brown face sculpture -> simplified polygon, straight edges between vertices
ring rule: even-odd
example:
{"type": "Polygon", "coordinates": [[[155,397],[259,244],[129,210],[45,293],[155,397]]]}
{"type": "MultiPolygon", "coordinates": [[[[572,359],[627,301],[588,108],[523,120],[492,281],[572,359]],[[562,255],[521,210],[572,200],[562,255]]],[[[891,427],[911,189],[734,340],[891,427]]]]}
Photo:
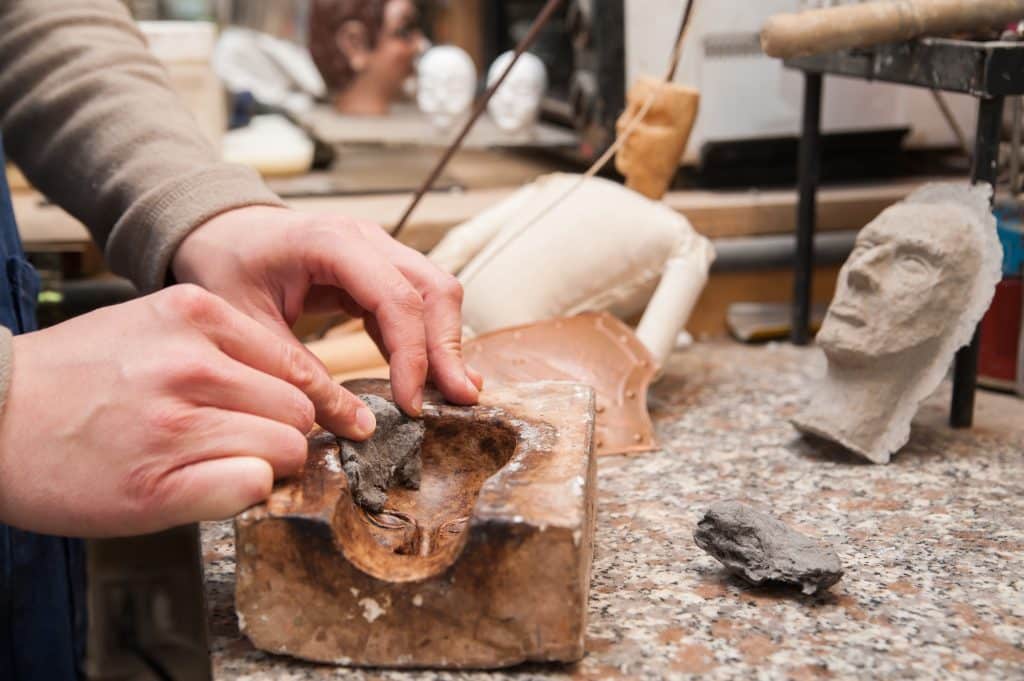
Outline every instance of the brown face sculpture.
{"type": "Polygon", "coordinates": [[[876,360],[900,354],[946,335],[958,317],[949,311],[963,309],[970,294],[973,278],[979,267],[981,252],[970,228],[971,216],[949,204],[898,204],[887,209],[859,233],[855,246],[840,274],[836,292],[818,336],[818,341],[832,361],[851,366],[862,366],[876,360]]]}
{"type": "Polygon", "coordinates": [[[419,27],[419,16],[415,3],[410,0],[315,0],[311,8],[309,49],[312,57],[334,97],[335,106],[344,113],[363,115],[382,115],[387,113],[391,104],[400,94],[403,83],[412,75],[415,60],[425,47],[425,41],[419,27]]]}
{"type": "Polygon", "coordinates": [[[632,120],[640,113],[651,94],[656,98],[644,117],[616,154],[616,167],[626,178],[626,186],[656,201],[664,195],[677,169],[695,121],[699,105],[699,91],[673,83],[666,83],[650,77],[642,77],[634,83],[627,96],[627,107],[616,123],[617,135],[622,136],[632,120]]]}

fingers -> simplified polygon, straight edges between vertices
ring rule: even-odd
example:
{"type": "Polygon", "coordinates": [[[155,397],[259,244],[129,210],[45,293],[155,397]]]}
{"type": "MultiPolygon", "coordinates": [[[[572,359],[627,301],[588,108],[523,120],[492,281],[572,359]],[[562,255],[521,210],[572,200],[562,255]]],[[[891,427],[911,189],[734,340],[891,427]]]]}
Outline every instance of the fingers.
{"type": "Polygon", "coordinates": [[[483,375],[471,367],[467,365],[467,373],[470,379],[474,384],[479,392],[484,388],[484,379],[483,375]]]}
{"type": "Polygon", "coordinates": [[[219,360],[211,359],[207,365],[211,367],[219,365],[222,369],[206,369],[207,374],[201,381],[187,375],[174,377],[181,383],[174,388],[177,394],[199,406],[211,407],[258,416],[292,426],[301,433],[307,433],[313,428],[315,417],[315,408],[308,396],[291,383],[228,358],[219,360]]]}
{"type": "Polygon", "coordinates": [[[268,497],[272,489],[274,476],[271,466],[265,460],[255,457],[241,456],[208,460],[189,465],[174,471],[168,476],[168,483],[175,491],[167,500],[165,525],[178,525],[195,522],[228,519],[268,497]]]}
{"type": "Polygon", "coordinates": [[[227,354],[248,366],[289,383],[303,393],[313,405],[317,422],[336,435],[360,441],[371,436],[376,426],[374,415],[362,401],[333,381],[324,366],[296,340],[290,342],[268,337],[258,342],[263,327],[243,316],[236,321],[240,327],[250,327],[238,334],[232,333],[230,328],[223,328],[216,336],[217,342],[227,354]]]}
{"type": "Polygon", "coordinates": [[[423,315],[430,375],[446,398],[457,404],[473,404],[477,402],[480,387],[467,370],[461,354],[462,325],[461,312],[463,292],[458,280],[438,268],[420,253],[396,241],[376,226],[366,225],[363,231],[376,248],[385,252],[401,273],[412,283],[423,299],[423,315]]]}
{"type": "MultiPolygon", "coordinates": [[[[221,299],[206,293],[189,292],[183,295],[197,298],[184,305],[187,320],[198,328],[227,356],[246,366],[292,385],[305,394],[314,407],[317,421],[337,435],[358,440],[368,438],[376,427],[372,412],[356,397],[333,382],[323,365],[294,338],[287,339],[237,310],[221,299]]],[[[277,406],[283,406],[284,411],[276,415],[271,412],[273,406],[255,407],[251,401],[261,399],[258,395],[247,397],[238,393],[245,387],[227,388],[229,384],[252,378],[250,374],[242,375],[213,361],[199,360],[190,368],[177,367],[174,371],[187,383],[198,385],[208,384],[206,400],[228,410],[230,404],[244,406],[243,411],[260,414],[301,428],[307,422],[300,408],[279,390],[273,390],[271,396],[277,396],[277,406]]]]}
{"type": "Polygon", "coordinates": [[[408,415],[419,416],[422,411],[423,388],[427,375],[428,361],[422,297],[400,271],[362,238],[344,239],[340,233],[324,231],[310,239],[304,256],[316,284],[336,286],[346,291],[355,303],[375,319],[381,345],[391,364],[392,391],[396,402],[408,415]]]}
{"type": "Polygon", "coordinates": [[[177,465],[184,466],[215,459],[237,457],[254,457],[266,461],[271,468],[275,477],[285,477],[296,474],[305,462],[308,448],[306,436],[295,429],[274,420],[248,414],[210,408],[192,407],[199,415],[189,430],[179,437],[181,455],[177,465]]]}

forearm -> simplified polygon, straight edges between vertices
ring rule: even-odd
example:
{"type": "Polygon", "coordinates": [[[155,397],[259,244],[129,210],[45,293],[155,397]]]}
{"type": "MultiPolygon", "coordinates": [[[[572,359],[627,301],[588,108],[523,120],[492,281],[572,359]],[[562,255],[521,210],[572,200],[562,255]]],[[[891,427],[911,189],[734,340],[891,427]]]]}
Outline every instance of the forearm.
{"type": "Polygon", "coordinates": [[[246,205],[282,203],[252,171],[220,162],[218,152],[200,133],[190,113],[171,90],[164,70],[149,54],[144,41],[125,9],[115,0],[8,0],[0,5],[0,117],[6,150],[38,188],[87,225],[105,252],[113,270],[134,280],[146,292],[162,286],[169,262],[178,244],[196,227],[221,212],[246,205]]]}

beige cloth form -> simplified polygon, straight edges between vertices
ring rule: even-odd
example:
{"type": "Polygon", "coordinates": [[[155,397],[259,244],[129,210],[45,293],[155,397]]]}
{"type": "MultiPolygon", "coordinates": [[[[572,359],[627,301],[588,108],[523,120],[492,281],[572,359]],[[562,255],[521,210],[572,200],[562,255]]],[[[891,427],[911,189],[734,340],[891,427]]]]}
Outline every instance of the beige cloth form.
{"type": "Polygon", "coordinates": [[[569,174],[552,174],[538,179],[495,206],[450,231],[428,256],[442,269],[457,274],[464,288],[463,319],[467,337],[518,325],[590,311],[608,311],[625,321],[643,315],[637,333],[660,366],[669,354],[679,331],[683,328],[706,281],[715,250],[707,239],[695,232],[685,217],[663,204],[603,178],[585,178],[569,174]]]}
{"type": "MultiPolygon", "coordinates": [[[[156,290],[166,283],[169,263],[178,245],[195,228],[217,214],[246,205],[284,205],[251,170],[220,162],[219,153],[201,134],[190,112],[172,91],[163,67],[149,54],[144,39],[124,7],[115,0],[1,0],[0,5],[0,124],[6,151],[35,186],[88,227],[115,272],[131,278],[144,293],[156,290]]],[[[12,364],[10,334],[0,334],[0,404],[7,392],[12,364]]]]}

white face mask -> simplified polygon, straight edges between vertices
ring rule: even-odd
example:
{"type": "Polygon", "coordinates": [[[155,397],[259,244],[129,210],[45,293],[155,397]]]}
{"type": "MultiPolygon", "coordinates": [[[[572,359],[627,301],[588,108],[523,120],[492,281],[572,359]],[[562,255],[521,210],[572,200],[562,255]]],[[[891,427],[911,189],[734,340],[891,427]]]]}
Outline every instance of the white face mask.
{"type": "Polygon", "coordinates": [[[430,49],[420,59],[417,66],[417,103],[420,110],[427,115],[435,126],[441,129],[448,129],[467,111],[472,103],[475,92],[477,74],[472,60],[466,52],[455,46],[438,46],[430,49]]]}
{"type": "MultiPolygon", "coordinates": [[[[542,98],[547,86],[547,73],[543,62],[533,54],[523,53],[514,67],[488,104],[488,111],[498,127],[507,132],[517,132],[527,129],[536,122],[542,98]]],[[[488,73],[487,84],[489,88],[500,76],[513,58],[513,53],[509,51],[500,55],[491,66],[488,73]]]]}

